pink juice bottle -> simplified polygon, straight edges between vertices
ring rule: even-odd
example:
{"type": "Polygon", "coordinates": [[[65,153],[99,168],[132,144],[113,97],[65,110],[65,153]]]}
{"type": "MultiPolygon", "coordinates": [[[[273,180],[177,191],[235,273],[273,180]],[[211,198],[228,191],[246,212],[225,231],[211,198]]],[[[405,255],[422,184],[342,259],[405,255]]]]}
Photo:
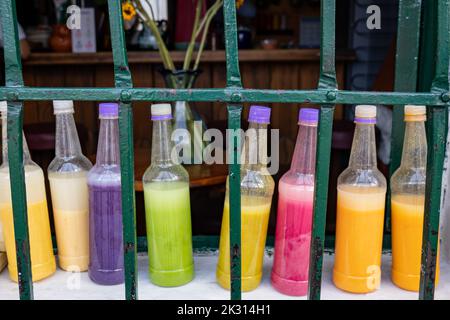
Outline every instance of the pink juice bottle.
{"type": "Polygon", "coordinates": [[[274,263],[271,276],[272,285],[281,293],[294,296],[302,296],[307,294],[310,246],[313,209],[314,183],[316,148],[318,118],[319,114],[317,109],[302,108],[299,114],[299,131],[290,170],[284,174],[279,183],[279,193],[275,242],[274,263]]]}

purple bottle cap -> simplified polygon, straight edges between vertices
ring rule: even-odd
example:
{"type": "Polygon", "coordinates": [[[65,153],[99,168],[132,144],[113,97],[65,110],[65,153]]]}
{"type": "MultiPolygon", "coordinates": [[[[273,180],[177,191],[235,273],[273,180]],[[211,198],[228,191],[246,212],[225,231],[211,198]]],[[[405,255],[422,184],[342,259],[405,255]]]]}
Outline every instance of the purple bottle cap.
{"type": "Polygon", "coordinates": [[[318,123],[319,117],[319,111],[318,109],[308,108],[302,108],[300,110],[298,119],[299,123],[316,124],[318,123]]]}
{"type": "Polygon", "coordinates": [[[151,120],[155,121],[160,120],[168,120],[172,119],[172,115],[171,106],[170,104],[153,104],[151,107],[151,120]]]}
{"type": "Polygon", "coordinates": [[[119,113],[119,105],[116,103],[100,103],[99,106],[99,117],[102,118],[117,118],[119,113]]]}
{"type": "Polygon", "coordinates": [[[248,120],[250,122],[254,122],[258,123],[269,124],[270,122],[271,109],[269,107],[261,106],[256,106],[254,105],[250,107],[250,110],[248,120]]]}

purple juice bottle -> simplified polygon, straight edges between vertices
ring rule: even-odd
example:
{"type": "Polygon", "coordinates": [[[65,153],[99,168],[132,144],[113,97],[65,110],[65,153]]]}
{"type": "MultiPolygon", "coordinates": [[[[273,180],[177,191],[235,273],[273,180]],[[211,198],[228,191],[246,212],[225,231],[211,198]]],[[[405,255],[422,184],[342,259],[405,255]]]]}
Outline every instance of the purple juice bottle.
{"type": "Polygon", "coordinates": [[[121,190],[120,160],[119,151],[118,110],[118,103],[101,103],[99,107],[100,129],[96,160],[96,164],[89,172],[88,177],[89,199],[89,237],[90,253],[89,276],[93,282],[103,285],[116,285],[124,282],[124,267],[122,225],[121,190]]]}

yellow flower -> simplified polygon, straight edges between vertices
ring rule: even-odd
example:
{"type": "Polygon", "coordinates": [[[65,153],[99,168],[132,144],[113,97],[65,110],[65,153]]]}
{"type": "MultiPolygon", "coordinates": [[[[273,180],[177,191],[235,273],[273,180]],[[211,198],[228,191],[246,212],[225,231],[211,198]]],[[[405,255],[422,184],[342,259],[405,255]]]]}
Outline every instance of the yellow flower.
{"type": "Polygon", "coordinates": [[[125,21],[131,21],[136,15],[136,11],[134,7],[131,3],[132,2],[127,1],[127,2],[122,3],[122,11],[123,17],[125,21]]]}
{"type": "Polygon", "coordinates": [[[236,6],[238,10],[241,6],[242,6],[245,1],[246,0],[236,0],[236,6]]]}

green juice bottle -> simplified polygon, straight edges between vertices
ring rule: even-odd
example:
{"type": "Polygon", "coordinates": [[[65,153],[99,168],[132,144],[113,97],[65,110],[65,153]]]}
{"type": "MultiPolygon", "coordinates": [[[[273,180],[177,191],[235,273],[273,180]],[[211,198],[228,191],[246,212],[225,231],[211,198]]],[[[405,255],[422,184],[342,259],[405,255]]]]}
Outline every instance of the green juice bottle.
{"type": "Polygon", "coordinates": [[[192,239],[190,205],[189,188],[189,177],[187,171],[180,165],[171,160],[172,144],[170,138],[172,132],[171,121],[172,117],[170,104],[154,104],[152,110],[153,131],[151,164],[144,174],[143,179],[149,263],[149,271],[150,281],[159,286],[168,287],[181,286],[191,281],[194,276],[194,269],[192,249],[192,239]]]}

